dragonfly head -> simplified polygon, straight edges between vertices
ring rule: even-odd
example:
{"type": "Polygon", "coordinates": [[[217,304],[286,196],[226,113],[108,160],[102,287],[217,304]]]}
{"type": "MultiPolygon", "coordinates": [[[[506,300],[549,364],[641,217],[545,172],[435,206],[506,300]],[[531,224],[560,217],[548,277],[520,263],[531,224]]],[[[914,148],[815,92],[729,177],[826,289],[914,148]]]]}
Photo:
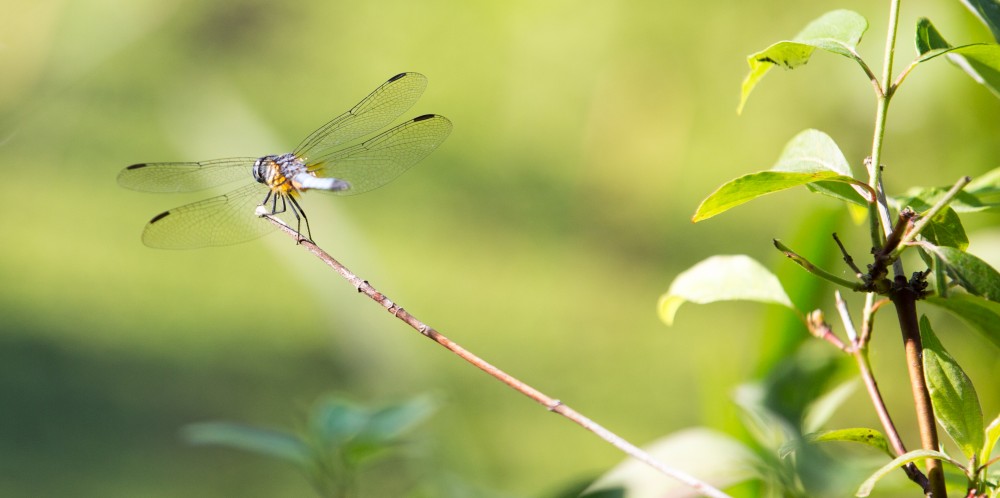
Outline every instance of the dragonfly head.
{"type": "Polygon", "coordinates": [[[258,182],[267,185],[269,178],[273,173],[274,168],[273,166],[277,157],[276,155],[268,155],[260,158],[255,161],[252,171],[254,179],[258,182]]]}

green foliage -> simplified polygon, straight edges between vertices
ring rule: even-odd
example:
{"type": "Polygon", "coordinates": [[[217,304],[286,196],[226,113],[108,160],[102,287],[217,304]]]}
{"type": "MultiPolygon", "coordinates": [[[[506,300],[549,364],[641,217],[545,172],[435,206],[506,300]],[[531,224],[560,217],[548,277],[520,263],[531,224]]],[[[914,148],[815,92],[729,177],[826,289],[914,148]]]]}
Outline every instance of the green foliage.
{"type": "Polygon", "coordinates": [[[736,255],[734,256],[713,256],[699,263],[676,277],[666,294],[661,297],[657,308],[661,319],[668,325],[672,324],[678,308],[685,302],[704,304],[721,301],[745,300],[777,304],[795,309],[777,278],[758,262],[746,256],[736,255]]]}
{"type": "MultiPolygon", "coordinates": [[[[843,153],[830,136],[815,130],[805,130],[790,141],[772,169],[744,175],[722,185],[704,199],[691,220],[703,221],[758,197],[799,186],[836,198],[851,207],[868,209],[874,261],[856,270],[865,284],[859,286],[816,265],[775,240],[776,247],[813,275],[848,288],[870,292],[863,313],[867,321],[877,310],[875,293],[889,296],[894,304],[927,297],[928,302],[955,314],[1000,347],[1000,272],[967,251],[970,241],[960,215],[992,210],[1000,204],[1000,168],[971,181],[965,176],[953,187],[913,187],[903,195],[889,196],[882,190],[881,165],[868,167],[869,181],[856,180],[843,153]],[[915,247],[929,269],[906,278],[898,256],[915,247]],[[928,290],[927,275],[935,273],[936,289],[928,290]],[[877,213],[876,198],[888,205],[877,213]],[[893,222],[892,206],[899,221],[893,222]]],[[[918,333],[923,341],[921,381],[916,381],[913,390],[929,394],[935,413],[919,413],[925,431],[940,424],[968,459],[964,463],[933,447],[898,455],[885,433],[869,428],[819,429],[847,396],[835,390],[822,397],[812,383],[820,380],[793,373],[800,398],[813,400],[814,419],[803,424],[806,403],[779,403],[777,395],[790,392],[772,381],[782,378],[780,365],[767,375],[770,382],[746,385],[736,394],[748,433],[758,446],[776,451],[778,460],[758,453],[763,481],[773,493],[789,496],[813,496],[831,488],[815,487],[819,458],[811,446],[832,441],[862,443],[893,459],[869,477],[856,492],[866,497],[880,478],[906,465],[907,475],[916,482],[919,470],[911,464],[931,459],[947,462],[962,470],[971,487],[981,492],[989,485],[983,465],[1000,435],[999,421],[985,428],[982,410],[972,381],[937,339],[926,316],[920,318],[918,331],[911,320],[899,320],[906,338],[918,333]],[[794,454],[797,464],[786,462],[794,454]]],[[[783,40],[747,57],[750,70],[742,85],[738,111],[742,110],[750,94],[773,66],[795,69],[808,62],[817,48],[855,60],[871,80],[880,106],[873,141],[874,161],[878,161],[885,133],[885,113],[893,97],[913,68],[942,55],[1000,98],[1000,45],[985,42],[952,47],[930,20],[921,17],[915,28],[916,58],[893,80],[890,66],[881,82],[856,50],[869,23],[855,12],[839,10],[822,15],[791,40],[783,40]]],[[[730,288],[736,285],[704,269],[705,261],[678,276],[660,302],[660,317],[670,325],[680,303],[741,299],[775,302],[761,297],[760,287],[774,288],[774,275],[760,267],[754,270],[760,281],[746,283],[747,291],[730,288]]],[[[867,355],[868,336],[859,336],[849,318],[849,310],[843,302],[838,309],[846,327],[851,327],[848,344],[835,337],[821,310],[809,314],[805,323],[811,332],[855,357],[863,375],[871,376],[867,355]]],[[[965,2],[996,35],[1000,32],[1000,5],[995,0],[965,2]]],[[[928,492],[937,494],[946,488],[940,472],[930,474],[928,492]]],[[[883,404],[873,378],[868,381],[869,396],[878,407],[883,404]]],[[[886,46],[886,64],[892,64],[895,23],[886,46]]],[[[845,261],[853,264],[853,259],[841,245],[845,261]]],[[[891,423],[885,427],[898,441],[891,423]]]]}
{"type": "Polygon", "coordinates": [[[321,496],[348,496],[352,493],[360,468],[388,455],[403,442],[405,434],[430,416],[434,409],[434,404],[429,398],[423,397],[377,409],[369,409],[340,398],[331,397],[319,400],[306,423],[307,430],[300,434],[250,426],[231,422],[207,422],[191,424],[184,428],[183,434],[189,443],[201,445],[217,445],[251,452],[284,460],[301,468],[321,496]]]}
{"type": "MultiPolygon", "coordinates": [[[[884,434],[877,430],[868,428],[850,428],[846,429],[841,429],[820,431],[804,435],[803,441],[807,443],[830,442],[850,442],[863,444],[877,449],[886,454],[891,458],[895,457],[884,434]]],[[[784,449],[789,452],[794,448],[790,446],[784,449]]]]}
{"type": "Polygon", "coordinates": [[[924,374],[937,419],[940,424],[970,460],[976,457],[983,446],[985,439],[983,414],[976,391],[971,381],[956,361],[945,349],[936,337],[926,316],[920,318],[920,330],[923,347],[923,356],[924,374]]]}
{"type": "Polygon", "coordinates": [[[770,170],[741,176],[721,186],[703,201],[692,218],[694,222],[705,220],[761,196],[799,186],[806,185],[812,190],[862,205],[867,205],[867,201],[855,189],[867,194],[867,185],[854,179],[849,164],[837,145],[828,135],[816,130],[805,130],[788,142],[778,160],[770,170]]]}
{"type": "Polygon", "coordinates": [[[938,451],[921,449],[908,452],[894,459],[886,464],[864,481],[857,491],[856,496],[861,497],[866,497],[870,495],[875,485],[879,480],[895,470],[902,467],[907,464],[930,458],[951,462],[956,465],[960,465],[959,462],[955,462],[945,453],[938,451]]]}
{"type": "Polygon", "coordinates": [[[938,246],[928,243],[922,243],[921,247],[938,257],[950,276],[971,294],[996,302],[1000,301],[1000,273],[985,262],[975,256],[954,247],[938,246]]]}
{"type": "Polygon", "coordinates": [[[971,294],[961,293],[950,293],[947,298],[936,296],[931,296],[926,299],[927,303],[940,307],[952,313],[993,343],[996,347],[1000,348],[1000,304],[971,294]]]}
{"type": "Polygon", "coordinates": [[[791,40],[781,41],[774,44],[761,51],[748,56],[747,60],[750,70],[742,85],[741,97],[737,112],[741,112],[751,92],[760,80],[775,66],[780,66],[786,69],[794,69],[808,62],[816,48],[861,61],[855,50],[868,26],[867,20],[857,13],[847,10],[837,10],[825,14],[808,25],[796,36],[791,40]]]}

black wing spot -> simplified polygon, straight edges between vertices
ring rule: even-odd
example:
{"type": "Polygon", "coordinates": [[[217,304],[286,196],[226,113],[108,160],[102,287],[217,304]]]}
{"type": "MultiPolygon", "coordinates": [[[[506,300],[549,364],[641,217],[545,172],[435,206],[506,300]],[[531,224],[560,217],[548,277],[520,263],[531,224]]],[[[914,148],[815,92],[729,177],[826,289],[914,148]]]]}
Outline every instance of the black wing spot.
{"type": "Polygon", "coordinates": [[[127,167],[126,170],[130,170],[139,169],[145,167],[149,165],[148,163],[137,163],[139,164],[134,164],[127,167]]]}
{"type": "Polygon", "coordinates": [[[437,115],[433,114],[426,114],[413,118],[412,122],[417,122],[434,118],[437,115]]]}
{"type": "Polygon", "coordinates": [[[155,216],[151,219],[149,223],[151,224],[156,222],[164,218],[170,214],[170,211],[165,211],[155,216]]]}
{"type": "Polygon", "coordinates": [[[387,82],[392,82],[402,78],[403,77],[408,73],[400,73],[390,78],[387,82]]]}

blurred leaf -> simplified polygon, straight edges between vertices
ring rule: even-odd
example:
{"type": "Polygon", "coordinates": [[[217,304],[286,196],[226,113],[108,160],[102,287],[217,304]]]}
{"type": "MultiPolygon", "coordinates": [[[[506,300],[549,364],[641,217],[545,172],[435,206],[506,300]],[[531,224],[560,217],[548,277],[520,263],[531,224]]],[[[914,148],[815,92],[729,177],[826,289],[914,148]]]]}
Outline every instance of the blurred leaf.
{"type": "Polygon", "coordinates": [[[347,441],[353,438],[364,429],[368,421],[368,414],[365,410],[344,399],[332,397],[328,397],[316,403],[309,421],[311,432],[326,448],[335,449],[339,448],[347,441]]]}
{"type": "Polygon", "coordinates": [[[950,46],[943,38],[930,21],[928,18],[919,18],[916,30],[916,39],[915,43],[918,55],[923,55],[932,50],[949,48],[950,46]]]}
{"type": "MultiPolygon", "coordinates": [[[[684,471],[719,488],[724,488],[755,477],[754,466],[756,459],[747,447],[728,436],[706,428],[691,428],[671,434],[643,447],[647,452],[667,465],[684,471]]],[[[623,496],[631,498],[677,498],[693,496],[691,489],[681,482],[665,476],[642,462],[629,458],[598,479],[583,495],[589,498],[623,496]],[[625,494],[614,494],[623,489],[625,494]]]]}
{"type": "Polygon", "coordinates": [[[359,437],[369,440],[380,441],[390,441],[400,437],[415,426],[424,421],[435,411],[436,405],[430,397],[422,396],[405,402],[383,408],[373,413],[370,418],[366,427],[359,437]]]}
{"type": "Polygon", "coordinates": [[[280,431],[265,429],[229,422],[206,422],[186,425],[181,433],[189,443],[201,445],[213,444],[243,450],[287,460],[300,465],[308,463],[311,458],[310,448],[296,436],[280,431]]]}
{"type": "Polygon", "coordinates": [[[996,168],[975,178],[966,186],[963,192],[974,195],[977,200],[990,207],[1000,205],[1000,168],[996,168]]]}
{"type": "Polygon", "coordinates": [[[767,406],[767,393],[763,385],[758,383],[747,383],[737,387],[733,397],[735,403],[741,410],[741,417],[747,430],[756,443],[765,448],[772,450],[776,450],[782,447],[790,441],[795,441],[797,432],[793,426],[783,417],[767,406]]]}
{"type": "Polygon", "coordinates": [[[741,97],[737,112],[741,113],[749,95],[758,82],[763,78],[772,67],[779,65],[787,69],[793,69],[808,62],[814,50],[818,48],[862,62],[855,49],[868,26],[867,20],[857,13],[847,10],[837,10],[827,13],[812,22],[791,40],[780,41],[759,52],[750,55],[747,59],[750,71],[742,84],[741,97]]]}
{"type": "Polygon", "coordinates": [[[1000,3],[996,0],[962,0],[962,3],[980,19],[991,31],[996,41],[1000,42],[1000,3]]]}
{"type": "Polygon", "coordinates": [[[821,396],[809,405],[806,409],[803,424],[803,430],[809,432],[817,431],[821,427],[830,419],[835,412],[847,399],[856,389],[858,384],[855,378],[842,383],[821,396]]]}
{"type": "Polygon", "coordinates": [[[368,413],[363,427],[358,430],[355,436],[343,444],[344,457],[353,464],[368,463],[380,456],[387,455],[389,450],[401,442],[401,437],[409,430],[419,423],[425,420],[433,413],[435,406],[430,397],[425,396],[415,398],[406,402],[391,405],[373,412],[368,413]]]}
{"type": "MultiPolygon", "coordinates": [[[[869,428],[851,428],[847,429],[843,429],[813,432],[803,436],[803,442],[808,443],[829,442],[833,441],[844,442],[851,442],[864,444],[880,450],[885,453],[891,458],[895,457],[884,434],[877,430],[869,428]]],[[[795,442],[789,442],[782,446],[778,453],[784,457],[796,450],[796,446],[795,442]]]]}
{"type": "Polygon", "coordinates": [[[859,488],[856,494],[859,497],[868,497],[878,480],[905,464],[928,458],[933,458],[949,462],[958,465],[958,463],[953,461],[947,454],[937,451],[920,449],[908,452],[896,458],[872,474],[859,488]]]}
{"type": "Polygon", "coordinates": [[[1000,273],[982,260],[966,252],[951,247],[937,246],[923,241],[920,246],[938,256],[944,264],[950,276],[955,279],[970,293],[997,302],[1000,298],[1000,273]]]}
{"type": "Polygon", "coordinates": [[[980,464],[988,461],[992,454],[994,448],[1000,437],[1000,414],[989,425],[986,429],[985,434],[985,443],[979,457],[980,464]]]}
{"type": "Polygon", "coordinates": [[[952,313],[971,327],[982,334],[996,346],[1000,349],[1000,303],[993,302],[974,295],[962,293],[950,293],[947,298],[932,296],[926,298],[926,302],[942,308],[952,313]]]}
{"type": "Polygon", "coordinates": [[[836,143],[826,134],[817,130],[808,129],[794,136],[785,146],[778,160],[770,170],[742,176],[721,186],[701,203],[692,219],[695,223],[710,218],[736,206],[767,194],[806,184],[814,191],[853,202],[864,204],[862,197],[851,190],[855,184],[861,189],[861,182],[854,179],[849,165],[836,143]],[[830,186],[847,182],[843,189],[830,186]]]}
{"type": "Polygon", "coordinates": [[[984,423],[982,409],[975,389],[971,381],[954,358],[947,352],[934,333],[926,316],[921,316],[919,326],[923,345],[922,358],[925,378],[932,402],[935,416],[940,424],[968,458],[978,455],[984,444],[984,423]]]}
{"type": "Polygon", "coordinates": [[[668,326],[672,324],[678,308],[685,302],[704,304],[721,301],[744,300],[778,304],[795,309],[776,277],[758,262],[745,255],[713,256],[702,261],[677,276],[670,286],[668,292],[660,297],[658,305],[659,316],[668,326]]]}

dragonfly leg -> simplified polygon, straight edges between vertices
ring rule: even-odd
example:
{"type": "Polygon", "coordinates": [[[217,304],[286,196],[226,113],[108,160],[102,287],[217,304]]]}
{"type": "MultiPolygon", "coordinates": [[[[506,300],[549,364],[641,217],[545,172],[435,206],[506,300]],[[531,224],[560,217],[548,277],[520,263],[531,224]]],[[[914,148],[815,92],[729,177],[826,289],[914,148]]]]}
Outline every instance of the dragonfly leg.
{"type": "Polygon", "coordinates": [[[301,227],[302,223],[305,222],[307,236],[306,240],[312,241],[311,231],[307,217],[304,211],[293,196],[286,196],[291,206],[291,210],[297,219],[297,230],[300,236],[302,236],[301,227]]]}

